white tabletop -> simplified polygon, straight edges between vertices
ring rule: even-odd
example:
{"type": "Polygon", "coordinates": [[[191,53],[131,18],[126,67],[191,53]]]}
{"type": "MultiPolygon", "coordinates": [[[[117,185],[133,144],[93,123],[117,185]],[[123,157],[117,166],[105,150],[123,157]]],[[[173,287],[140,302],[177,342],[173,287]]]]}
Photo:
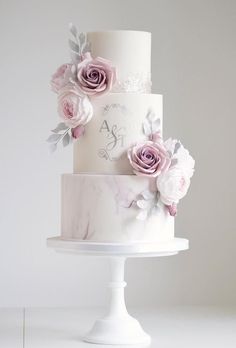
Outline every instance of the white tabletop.
{"type": "MultiPolygon", "coordinates": [[[[138,318],[141,323],[146,330],[152,337],[151,348],[236,348],[236,307],[195,307],[150,308],[136,309],[134,308],[130,310],[131,314],[138,318]]],[[[95,318],[99,317],[104,313],[102,309],[90,310],[92,309],[53,309],[25,309],[25,322],[24,320],[23,309],[0,309],[0,347],[5,348],[101,348],[108,348],[112,346],[90,345],[82,341],[81,338],[91,327],[95,318]]]]}

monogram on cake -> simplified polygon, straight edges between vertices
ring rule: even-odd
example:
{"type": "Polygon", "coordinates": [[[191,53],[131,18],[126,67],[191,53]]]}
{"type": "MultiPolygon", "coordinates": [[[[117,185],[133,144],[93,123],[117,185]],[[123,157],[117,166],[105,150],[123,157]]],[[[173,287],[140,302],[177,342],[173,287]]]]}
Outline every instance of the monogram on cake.
{"type": "Polygon", "coordinates": [[[94,242],[112,243],[151,242],[155,243],[171,241],[174,237],[174,221],[179,200],[187,193],[194,168],[194,160],[179,141],[171,139],[164,141],[162,137],[162,95],[151,93],[151,34],[146,32],[132,31],[116,31],[79,33],[73,25],[70,29],[72,37],[70,44],[72,61],[60,67],[52,77],[52,88],[58,95],[58,110],[62,121],[49,138],[54,150],[60,139],[65,146],[73,139],[74,174],[62,174],[61,221],[61,238],[67,240],[84,240],[94,242]]]}

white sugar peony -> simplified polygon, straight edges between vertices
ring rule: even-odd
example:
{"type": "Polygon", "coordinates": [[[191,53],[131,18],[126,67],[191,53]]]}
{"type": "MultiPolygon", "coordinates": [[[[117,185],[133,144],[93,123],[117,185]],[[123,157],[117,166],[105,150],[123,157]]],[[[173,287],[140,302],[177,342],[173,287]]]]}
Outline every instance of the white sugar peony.
{"type": "Polygon", "coordinates": [[[190,177],[186,175],[186,174],[181,168],[173,167],[166,172],[157,177],[157,187],[160,193],[160,198],[163,203],[168,206],[172,205],[173,203],[178,204],[179,200],[185,196],[187,192],[190,185],[190,177]]]}
{"type": "Polygon", "coordinates": [[[157,187],[160,193],[160,198],[163,203],[168,206],[172,206],[172,204],[178,204],[179,200],[183,198],[186,194],[190,185],[190,179],[193,175],[195,162],[189,153],[189,151],[183,147],[183,146],[180,142],[176,140],[169,139],[163,144],[171,156],[171,165],[167,171],[158,176],[157,181],[157,187]]]}

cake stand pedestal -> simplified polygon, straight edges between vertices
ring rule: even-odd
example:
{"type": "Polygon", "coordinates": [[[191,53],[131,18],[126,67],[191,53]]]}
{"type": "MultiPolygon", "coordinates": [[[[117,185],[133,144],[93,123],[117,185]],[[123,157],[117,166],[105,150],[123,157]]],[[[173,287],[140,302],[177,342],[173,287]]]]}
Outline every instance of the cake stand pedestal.
{"type": "Polygon", "coordinates": [[[111,279],[108,285],[110,292],[110,302],[106,316],[96,321],[90,332],[84,337],[84,341],[92,343],[100,344],[123,345],[136,344],[147,347],[151,341],[150,336],[144,332],[141,326],[137,320],[128,314],[125,303],[124,293],[124,289],[126,285],[124,279],[125,259],[132,257],[155,257],[175,255],[180,251],[188,249],[188,240],[180,238],[175,238],[170,242],[154,244],[155,243],[131,243],[127,244],[107,243],[96,243],[92,242],[64,240],[59,237],[55,237],[47,239],[47,245],[58,252],[65,253],[76,253],[74,254],[108,258],[111,270],[111,279]]]}

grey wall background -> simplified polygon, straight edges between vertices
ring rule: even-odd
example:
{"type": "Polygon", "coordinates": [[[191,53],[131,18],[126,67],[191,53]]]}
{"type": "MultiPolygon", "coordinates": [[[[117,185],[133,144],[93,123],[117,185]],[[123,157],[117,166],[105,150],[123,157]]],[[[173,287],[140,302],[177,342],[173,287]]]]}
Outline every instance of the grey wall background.
{"type": "Polygon", "coordinates": [[[0,140],[1,170],[0,168],[0,306],[29,306],[104,305],[106,298],[105,286],[108,275],[108,267],[105,261],[57,254],[46,248],[46,237],[59,234],[60,212],[60,173],[72,171],[72,149],[60,150],[54,156],[49,155],[45,140],[57,121],[56,100],[49,87],[50,76],[58,65],[68,60],[67,36],[67,24],[72,21],[83,31],[109,29],[128,29],[152,31],[152,68],[153,92],[164,94],[164,121],[165,135],[180,138],[196,159],[196,171],[189,194],[181,203],[176,224],[176,234],[190,239],[191,251],[170,258],[128,260],[126,278],[129,285],[126,292],[128,305],[208,303],[226,304],[236,302],[235,255],[236,234],[235,225],[235,168],[236,85],[236,1],[224,0],[176,0],[134,1],[94,0],[26,1],[0,0],[0,111],[1,115],[0,140]]]}

